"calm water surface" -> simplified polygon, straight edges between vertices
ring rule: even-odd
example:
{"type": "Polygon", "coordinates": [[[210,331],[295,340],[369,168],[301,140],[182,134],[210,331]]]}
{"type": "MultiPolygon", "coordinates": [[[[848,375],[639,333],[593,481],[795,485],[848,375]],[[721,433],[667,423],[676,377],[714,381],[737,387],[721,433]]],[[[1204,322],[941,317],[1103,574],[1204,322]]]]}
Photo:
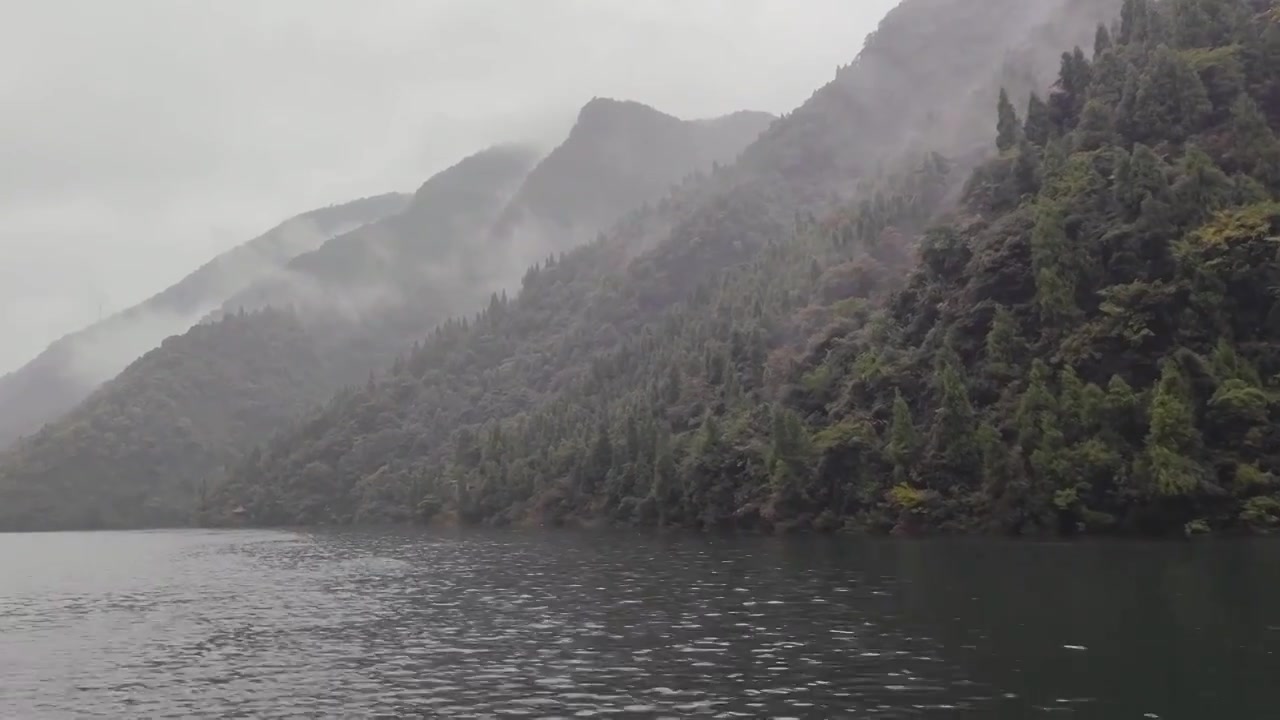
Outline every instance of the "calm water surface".
{"type": "Polygon", "coordinates": [[[0,718],[125,717],[872,717],[1280,718],[1280,544],[1259,542],[1184,544],[1045,543],[666,537],[640,534],[518,533],[167,532],[0,535],[0,718]]]}

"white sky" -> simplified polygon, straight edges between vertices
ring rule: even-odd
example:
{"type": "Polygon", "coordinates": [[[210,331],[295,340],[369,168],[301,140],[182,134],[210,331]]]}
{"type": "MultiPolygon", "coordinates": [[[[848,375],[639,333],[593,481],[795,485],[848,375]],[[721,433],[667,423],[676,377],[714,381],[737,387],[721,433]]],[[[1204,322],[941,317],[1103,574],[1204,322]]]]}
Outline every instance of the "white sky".
{"type": "Polygon", "coordinates": [[[494,142],[533,139],[550,145],[592,95],[637,100],[682,117],[707,117],[742,109],[787,113],[834,76],[835,66],[848,63],[895,0],[0,0],[0,374],[22,364],[59,336],[158,292],[218,253],[303,210],[390,190],[410,191],[434,172],[494,142]]]}

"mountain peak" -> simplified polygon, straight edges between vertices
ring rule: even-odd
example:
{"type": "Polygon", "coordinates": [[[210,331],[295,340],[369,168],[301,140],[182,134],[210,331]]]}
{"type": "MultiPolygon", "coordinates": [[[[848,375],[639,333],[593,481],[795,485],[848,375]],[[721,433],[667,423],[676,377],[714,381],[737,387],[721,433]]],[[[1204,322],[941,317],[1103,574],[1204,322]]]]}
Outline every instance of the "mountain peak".
{"type": "Polygon", "coordinates": [[[640,102],[599,97],[594,97],[581,108],[574,126],[570,133],[570,139],[587,136],[592,137],[607,133],[627,132],[639,126],[643,123],[650,126],[664,124],[675,126],[684,121],[640,102]]]}

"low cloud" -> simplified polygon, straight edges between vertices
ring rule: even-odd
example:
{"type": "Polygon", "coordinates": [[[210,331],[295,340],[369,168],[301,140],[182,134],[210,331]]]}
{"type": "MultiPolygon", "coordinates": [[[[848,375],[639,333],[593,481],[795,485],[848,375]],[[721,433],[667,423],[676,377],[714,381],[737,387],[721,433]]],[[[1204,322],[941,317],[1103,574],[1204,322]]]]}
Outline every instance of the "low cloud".
{"type": "Polygon", "coordinates": [[[203,2],[189,0],[48,0],[9,4],[0,31],[0,93],[6,100],[0,123],[0,279],[0,372],[14,368],[59,336],[144,299],[220,252],[312,207],[391,190],[409,190],[458,158],[495,142],[526,139],[550,146],[569,125],[579,106],[594,95],[638,100],[683,117],[707,117],[745,108],[785,113],[853,57],[893,0],[812,0],[800,6],[790,0],[541,0],[535,3],[504,0],[298,0],[203,2]]]}

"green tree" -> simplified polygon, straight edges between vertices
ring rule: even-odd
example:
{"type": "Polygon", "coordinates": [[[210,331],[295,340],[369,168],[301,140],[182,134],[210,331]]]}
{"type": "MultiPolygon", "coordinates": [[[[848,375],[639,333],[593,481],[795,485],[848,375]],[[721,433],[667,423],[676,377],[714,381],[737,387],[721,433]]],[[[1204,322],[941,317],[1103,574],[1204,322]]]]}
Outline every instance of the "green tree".
{"type": "Polygon", "coordinates": [[[916,453],[919,448],[919,441],[910,408],[900,391],[895,391],[892,412],[892,421],[886,450],[886,454],[893,466],[895,482],[901,483],[910,481],[916,453]]]}
{"type": "Polygon", "coordinates": [[[967,387],[955,363],[951,358],[944,355],[936,374],[937,409],[930,429],[928,452],[931,464],[945,472],[950,482],[957,481],[965,482],[977,478],[981,456],[979,445],[976,436],[976,422],[967,387]]]}
{"type": "Polygon", "coordinates": [[[1187,382],[1179,363],[1166,359],[1151,403],[1150,426],[1146,441],[1146,458],[1148,462],[1152,489],[1155,494],[1166,496],[1185,496],[1195,491],[1201,479],[1201,471],[1194,457],[1198,451],[1201,436],[1196,428],[1187,382]]]}
{"type": "Polygon", "coordinates": [[[1010,101],[1006,90],[1002,88],[999,95],[998,105],[997,138],[997,147],[1002,152],[1006,152],[1014,148],[1018,140],[1019,121],[1015,109],[1010,101]]]}
{"type": "Polygon", "coordinates": [[[1186,58],[1167,46],[1162,45],[1155,50],[1149,67],[1139,82],[1133,108],[1133,129],[1137,140],[1156,142],[1167,140],[1181,142],[1202,130],[1213,108],[1204,84],[1186,58]]]}
{"type": "Polygon", "coordinates": [[[1054,424],[1056,412],[1056,401],[1048,385],[1051,375],[1049,367],[1041,360],[1037,358],[1032,364],[1028,381],[1028,386],[1020,398],[1016,414],[1016,421],[1018,442],[1024,452],[1028,454],[1041,444],[1046,427],[1054,424]]]}
{"type": "Polygon", "coordinates": [[[1042,203],[1037,207],[1035,224],[1031,238],[1032,267],[1036,283],[1036,302],[1045,326],[1059,326],[1080,313],[1075,300],[1076,284],[1076,273],[1072,249],[1066,235],[1062,210],[1056,203],[1042,203]]]}
{"type": "Polygon", "coordinates": [[[988,371],[995,375],[998,379],[1012,379],[1022,350],[1022,345],[1016,319],[1006,306],[999,306],[994,315],[985,342],[985,348],[988,371]]]}
{"type": "Polygon", "coordinates": [[[1105,24],[1099,24],[1095,32],[1094,51],[1093,55],[1095,61],[1113,46],[1112,40],[1110,32],[1105,24]]]}
{"type": "Polygon", "coordinates": [[[1034,91],[1030,96],[1027,108],[1024,129],[1024,135],[1029,142],[1039,147],[1044,147],[1049,140],[1052,130],[1052,122],[1048,106],[1034,91]]]}
{"type": "Polygon", "coordinates": [[[1255,101],[1247,94],[1241,93],[1231,107],[1231,128],[1230,133],[1233,144],[1227,159],[1232,169],[1249,174],[1271,186],[1280,185],[1280,147],[1265,117],[1255,101]]]}

